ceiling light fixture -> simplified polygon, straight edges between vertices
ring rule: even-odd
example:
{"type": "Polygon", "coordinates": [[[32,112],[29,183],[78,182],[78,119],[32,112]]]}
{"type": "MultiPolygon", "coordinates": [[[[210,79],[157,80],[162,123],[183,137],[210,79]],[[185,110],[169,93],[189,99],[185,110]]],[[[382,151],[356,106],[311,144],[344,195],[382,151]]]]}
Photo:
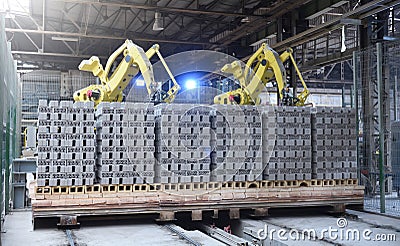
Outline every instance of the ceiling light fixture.
{"type": "Polygon", "coordinates": [[[61,41],[74,42],[78,42],[78,38],[64,37],[59,37],[53,36],[51,39],[55,41],[61,41]]]}
{"type": "Polygon", "coordinates": [[[345,37],[346,39],[345,32],[345,26],[342,26],[342,30],[341,43],[341,51],[342,53],[346,51],[347,48],[345,42],[345,37]]]}
{"type": "Polygon", "coordinates": [[[4,14],[5,19],[15,19],[15,15],[7,11],[5,15],[4,14]]]}
{"type": "Polygon", "coordinates": [[[160,14],[157,10],[157,12],[155,12],[155,18],[153,26],[153,30],[155,31],[159,31],[164,30],[164,27],[163,26],[161,12],[160,14]]]}
{"type": "Polygon", "coordinates": [[[247,16],[241,19],[241,23],[249,23],[250,22],[250,18],[247,16]]]}

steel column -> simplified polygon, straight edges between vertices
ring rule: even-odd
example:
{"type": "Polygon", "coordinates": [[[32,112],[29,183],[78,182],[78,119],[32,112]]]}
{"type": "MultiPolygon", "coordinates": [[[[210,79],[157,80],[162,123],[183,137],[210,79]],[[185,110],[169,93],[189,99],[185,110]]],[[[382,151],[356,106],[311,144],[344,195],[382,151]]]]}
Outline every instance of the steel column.
{"type": "MultiPolygon", "coordinates": [[[[354,100],[353,98],[354,103],[356,122],[356,163],[358,168],[360,169],[359,147],[359,103],[358,99],[359,99],[358,93],[359,73],[359,67],[357,62],[357,58],[356,51],[353,51],[353,67],[354,95],[354,100]]],[[[361,181],[361,174],[358,170],[357,174],[359,182],[361,181]]]]}
{"type": "Polygon", "coordinates": [[[394,80],[394,84],[393,97],[394,113],[394,121],[397,121],[399,117],[398,116],[398,105],[397,107],[398,102],[397,98],[398,94],[398,79],[397,75],[395,75],[394,80]]]}
{"type": "Polygon", "coordinates": [[[9,180],[10,174],[10,124],[10,115],[9,106],[8,104],[6,109],[8,118],[7,118],[5,135],[5,152],[6,150],[5,157],[5,163],[4,167],[5,173],[4,181],[5,185],[5,195],[4,193],[5,200],[5,205],[4,203],[6,215],[7,214],[9,213],[9,209],[10,185],[10,178],[9,180]]]}
{"type": "Polygon", "coordinates": [[[383,103],[384,99],[384,86],[382,66],[383,66],[383,55],[382,46],[381,42],[376,44],[377,52],[377,67],[378,99],[378,110],[379,132],[379,176],[380,198],[380,212],[385,214],[385,176],[384,172],[385,154],[385,147],[384,149],[385,141],[385,130],[384,107],[383,103]]]}
{"type": "Polygon", "coordinates": [[[345,96],[345,86],[343,86],[341,91],[342,101],[342,107],[346,107],[345,96]]]}
{"type": "MultiPolygon", "coordinates": [[[[3,152],[3,112],[4,108],[0,106],[0,232],[1,234],[3,230],[2,227],[3,223],[2,219],[3,219],[2,215],[4,207],[5,207],[4,198],[4,190],[3,167],[3,157],[4,159],[3,152]]],[[[4,74],[5,66],[0,66],[0,105],[4,105],[4,80],[4,74]]],[[[3,30],[5,22],[4,21],[4,15],[0,13],[0,26],[2,30],[3,30]]],[[[5,64],[5,57],[3,54],[1,57],[0,55],[0,60],[1,64],[5,64]]],[[[1,31],[0,32],[0,40],[4,40],[5,33],[1,31]]],[[[0,43],[0,52],[3,52],[3,48],[4,42],[0,43]]]]}

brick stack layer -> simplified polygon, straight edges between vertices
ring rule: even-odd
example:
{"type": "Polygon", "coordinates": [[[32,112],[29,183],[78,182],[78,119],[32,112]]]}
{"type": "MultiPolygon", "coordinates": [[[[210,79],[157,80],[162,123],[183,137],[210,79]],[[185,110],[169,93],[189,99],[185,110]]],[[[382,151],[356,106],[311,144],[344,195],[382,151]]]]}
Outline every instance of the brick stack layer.
{"type": "Polygon", "coordinates": [[[182,104],[172,104],[168,105],[164,104],[155,107],[156,117],[156,152],[157,162],[155,167],[157,179],[156,177],[157,182],[164,183],[208,182],[210,179],[210,140],[211,136],[210,127],[210,108],[204,105],[182,104]]]}
{"type": "Polygon", "coordinates": [[[355,110],[347,108],[317,107],[316,112],[313,116],[313,141],[312,145],[313,149],[313,178],[320,179],[340,179],[357,178],[356,147],[356,123],[355,110]]]}
{"type": "MultiPolygon", "coordinates": [[[[275,123],[273,120],[272,125],[275,129],[268,129],[269,132],[264,132],[265,135],[263,136],[266,141],[273,141],[273,137],[275,137],[275,142],[271,156],[268,159],[268,167],[264,173],[264,179],[269,180],[307,180],[311,179],[312,170],[311,165],[311,156],[312,152],[311,141],[311,108],[307,107],[275,107],[275,123]]],[[[270,117],[273,117],[272,110],[269,110],[270,114],[270,117]]],[[[273,142],[269,142],[270,148],[273,142]]],[[[269,122],[264,122],[267,124],[272,124],[269,122]]]]}
{"type": "Polygon", "coordinates": [[[96,111],[97,124],[97,149],[98,153],[97,164],[97,173],[98,179],[101,184],[119,184],[154,183],[154,150],[155,152],[154,141],[155,137],[154,130],[154,113],[153,106],[138,103],[134,104],[130,103],[100,103],[96,111]]]}
{"type": "Polygon", "coordinates": [[[37,180],[38,186],[61,186],[84,185],[92,185],[95,180],[95,134],[94,130],[95,126],[93,103],[87,103],[79,102],[73,103],[69,101],[52,101],[47,105],[46,100],[40,100],[38,110],[38,159],[37,180]]]}
{"type": "Polygon", "coordinates": [[[213,105],[214,110],[212,120],[213,137],[212,142],[213,155],[212,162],[212,181],[252,181],[261,179],[263,170],[262,157],[262,131],[261,112],[259,107],[251,106],[213,105]]]}

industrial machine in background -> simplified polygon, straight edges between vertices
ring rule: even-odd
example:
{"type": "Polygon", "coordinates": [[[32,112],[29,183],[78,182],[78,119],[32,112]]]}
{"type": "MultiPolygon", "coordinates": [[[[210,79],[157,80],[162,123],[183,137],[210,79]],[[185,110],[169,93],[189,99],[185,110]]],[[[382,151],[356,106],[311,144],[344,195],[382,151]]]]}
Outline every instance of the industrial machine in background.
{"type": "Polygon", "coordinates": [[[36,148],[37,146],[36,133],[37,135],[37,127],[33,126],[27,126],[25,130],[24,131],[24,148],[36,148]]]}
{"type": "Polygon", "coordinates": [[[98,57],[93,56],[88,60],[83,60],[79,66],[79,70],[91,72],[100,79],[100,84],[91,85],[75,92],[73,97],[75,101],[93,101],[96,107],[101,102],[119,102],[123,101],[123,91],[132,79],[140,72],[145,82],[147,90],[151,100],[155,102],[163,101],[168,103],[173,101],[180,88],[169,69],[159,50],[159,44],[153,45],[146,53],[142,48],[135,44],[131,40],[127,40],[109,57],[104,70],[98,57]],[[159,85],[155,80],[150,59],[156,53],[171,79],[173,86],[166,92],[161,90],[159,85]],[[124,56],[114,71],[110,72],[113,65],[121,54],[124,56]]]}
{"type": "MultiPolygon", "coordinates": [[[[180,87],[168,67],[159,50],[159,45],[154,45],[146,52],[140,47],[136,45],[130,40],[126,40],[124,44],[113,53],[108,60],[104,70],[98,57],[94,56],[87,60],[82,61],[79,67],[80,70],[92,72],[94,76],[98,77],[101,83],[89,86],[75,92],[74,97],[74,101],[93,101],[96,107],[101,102],[119,102],[123,101],[123,91],[132,79],[140,72],[146,85],[150,100],[156,103],[161,102],[171,103],[175,98],[180,89],[180,87]],[[173,84],[165,93],[160,84],[155,81],[152,66],[150,59],[154,54],[157,54],[169,76],[173,84]],[[116,60],[122,53],[123,58],[110,76],[110,71],[112,66],[116,60]]],[[[235,61],[224,66],[220,71],[232,74],[239,82],[241,88],[218,95],[214,99],[214,104],[220,104],[259,105],[261,100],[259,96],[265,87],[267,83],[276,83],[278,94],[282,105],[287,106],[304,106],[309,94],[307,87],[292,55],[293,50],[289,48],[279,56],[274,50],[264,43],[250,58],[243,69],[240,61],[235,61]],[[286,83],[286,68],[283,64],[290,61],[295,69],[304,89],[299,95],[295,96],[286,83]]]]}
{"type": "Polygon", "coordinates": [[[24,130],[22,136],[23,141],[22,150],[22,157],[33,157],[35,154],[37,150],[37,127],[35,126],[27,126],[24,130]]]}
{"type": "Polygon", "coordinates": [[[240,61],[235,61],[229,64],[226,64],[220,71],[233,74],[234,78],[239,81],[240,87],[241,88],[218,95],[214,99],[214,103],[219,104],[260,105],[260,100],[259,96],[266,84],[272,82],[276,83],[278,94],[282,105],[287,106],[304,106],[309,94],[309,91],[298,68],[292,55],[293,50],[289,48],[279,56],[274,50],[264,43],[249,59],[244,68],[242,68],[240,61]],[[294,67],[304,89],[298,96],[294,96],[286,82],[286,69],[284,65],[289,59],[294,67]]]}

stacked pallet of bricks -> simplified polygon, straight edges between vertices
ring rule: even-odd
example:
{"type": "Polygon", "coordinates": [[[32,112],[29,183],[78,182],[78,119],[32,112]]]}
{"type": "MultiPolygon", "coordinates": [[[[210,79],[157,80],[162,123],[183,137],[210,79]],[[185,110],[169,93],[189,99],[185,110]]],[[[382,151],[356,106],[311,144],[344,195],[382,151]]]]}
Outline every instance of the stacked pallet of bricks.
{"type": "Polygon", "coordinates": [[[73,103],[69,101],[50,101],[48,106],[46,100],[40,100],[38,110],[38,157],[37,182],[38,186],[62,186],[85,185],[93,185],[95,178],[95,135],[94,130],[95,124],[93,103],[85,103],[81,102],[73,103]]]}
{"type": "Polygon", "coordinates": [[[212,120],[213,137],[212,142],[213,155],[211,167],[212,174],[211,181],[252,181],[262,179],[262,171],[263,173],[261,146],[262,142],[261,111],[257,106],[246,106],[214,105],[214,110],[212,120]]]}
{"type": "Polygon", "coordinates": [[[99,104],[96,111],[97,143],[97,150],[98,154],[97,165],[97,176],[100,184],[141,184],[146,182],[150,183],[154,183],[154,164],[155,160],[154,153],[155,149],[154,144],[155,135],[154,134],[154,111],[153,106],[141,103],[119,103],[115,102],[111,103],[104,102],[99,104]]]}
{"type": "Polygon", "coordinates": [[[357,178],[356,147],[356,122],[355,111],[354,109],[342,108],[317,107],[316,112],[313,116],[313,127],[312,132],[313,136],[313,178],[318,179],[340,179],[357,178]]]}
{"type": "MultiPolygon", "coordinates": [[[[311,108],[307,107],[275,107],[276,122],[275,127],[275,144],[273,152],[268,161],[268,168],[265,169],[264,176],[264,180],[310,180],[312,172],[311,163],[311,156],[312,152],[311,141],[311,108]]],[[[264,138],[270,139],[272,138],[266,134],[272,135],[269,133],[265,132],[264,138]]]]}
{"type": "Polygon", "coordinates": [[[343,108],[274,107],[260,106],[173,104],[152,105],[137,103],[100,103],[95,112],[93,103],[74,103],[66,101],[56,102],[41,101],[39,108],[38,135],[38,186],[66,186],[89,185],[96,183],[104,185],[156,183],[181,183],[272,180],[348,179],[357,177],[356,152],[355,112],[351,109],[343,108]]]}
{"type": "Polygon", "coordinates": [[[156,118],[156,152],[157,162],[155,167],[156,177],[156,181],[160,183],[179,183],[206,182],[210,182],[210,139],[211,135],[210,130],[210,110],[207,106],[188,104],[180,104],[166,105],[164,104],[155,106],[156,118]]]}

